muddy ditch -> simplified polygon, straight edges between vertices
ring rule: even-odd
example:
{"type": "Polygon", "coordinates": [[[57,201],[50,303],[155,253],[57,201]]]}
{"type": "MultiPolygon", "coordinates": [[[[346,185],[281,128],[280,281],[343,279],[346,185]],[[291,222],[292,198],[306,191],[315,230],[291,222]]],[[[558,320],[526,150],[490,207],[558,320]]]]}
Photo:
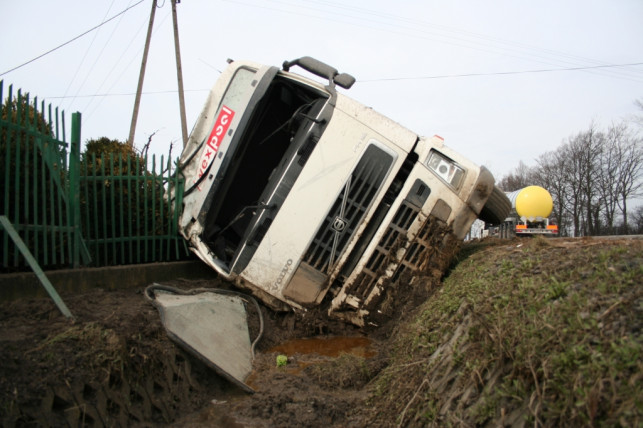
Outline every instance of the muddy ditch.
{"type": "MultiPolygon", "coordinates": [[[[263,427],[282,426],[312,427],[460,426],[558,426],[562,425],[585,426],[639,426],[643,420],[642,307],[643,240],[504,240],[478,246],[466,245],[456,258],[459,262],[440,286],[438,273],[427,271],[412,284],[391,288],[383,300],[395,303],[390,309],[391,321],[368,330],[325,318],[322,308],[300,314],[276,313],[261,306],[265,328],[248,382],[256,391],[253,395],[243,392],[169,340],[155,307],[143,296],[143,288],[112,291],[97,290],[62,297],[77,319],[73,324],[64,318],[50,299],[26,299],[0,304],[0,420],[3,426],[263,427]],[[277,364],[279,355],[285,355],[287,363],[277,364]]],[[[213,281],[174,281],[168,284],[181,288],[226,287],[213,281]]],[[[251,337],[257,332],[258,319],[249,309],[251,337]]]]}
{"type": "MultiPolygon", "coordinates": [[[[345,424],[352,411],[365,398],[361,388],[383,367],[384,357],[376,337],[367,338],[362,331],[346,323],[329,321],[314,312],[305,314],[277,313],[261,306],[265,325],[263,337],[258,344],[253,373],[247,381],[257,392],[246,394],[169,340],[160,320],[158,311],[144,298],[143,289],[108,291],[97,289],[82,294],[62,296],[76,318],[73,323],[65,319],[50,299],[25,299],[4,303],[0,309],[0,410],[2,425],[6,427],[31,425],[46,426],[263,426],[287,425],[306,426],[345,424]],[[287,364],[277,368],[277,355],[287,355],[287,364]]],[[[171,285],[185,289],[227,286],[213,281],[172,281],[171,285]]],[[[248,308],[251,338],[258,330],[257,316],[248,308]]]]}

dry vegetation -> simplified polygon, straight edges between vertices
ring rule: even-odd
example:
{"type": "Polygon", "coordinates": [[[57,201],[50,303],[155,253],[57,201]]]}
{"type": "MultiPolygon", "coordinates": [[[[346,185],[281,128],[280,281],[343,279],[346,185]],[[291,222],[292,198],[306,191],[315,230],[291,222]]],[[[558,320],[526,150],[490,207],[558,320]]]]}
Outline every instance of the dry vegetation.
{"type": "Polygon", "coordinates": [[[418,311],[412,322],[399,326],[392,348],[392,362],[374,382],[372,425],[387,426],[394,422],[400,426],[522,426],[639,426],[643,421],[643,370],[642,355],[643,270],[641,241],[565,240],[517,240],[486,248],[484,243],[469,247],[469,251],[479,250],[459,263],[440,288],[418,311]]]}

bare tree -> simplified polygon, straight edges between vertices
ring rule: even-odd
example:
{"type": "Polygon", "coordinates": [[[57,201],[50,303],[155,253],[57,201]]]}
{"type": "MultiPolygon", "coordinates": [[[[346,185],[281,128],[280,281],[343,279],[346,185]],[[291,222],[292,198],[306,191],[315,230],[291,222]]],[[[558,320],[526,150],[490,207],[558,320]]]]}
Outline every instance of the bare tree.
{"type": "Polygon", "coordinates": [[[626,136],[628,131],[626,124],[623,122],[619,124],[612,124],[605,135],[604,148],[601,152],[600,157],[600,165],[597,178],[597,187],[602,203],[606,229],[609,234],[614,234],[614,220],[617,209],[619,197],[618,188],[618,179],[623,161],[621,148],[623,140],[626,136]]]}
{"type": "Polygon", "coordinates": [[[598,184],[601,168],[600,162],[605,144],[605,134],[597,130],[595,124],[592,124],[586,132],[585,146],[586,150],[583,154],[582,159],[585,165],[584,171],[585,175],[583,182],[583,187],[586,201],[587,223],[586,235],[598,235],[600,231],[601,212],[603,204],[600,193],[598,190],[598,184]]]}
{"type": "Polygon", "coordinates": [[[549,191],[554,201],[553,217],[558,224],[562,235],[568,233],[574,236],[587,236],[605,233],[615,233],[618,213],[622,215],[622,226],[624,234],[629,232],[628,217],[628,204],[634,198],[643,194],[643,137],[637,133],[625,121],[610,126],[605,132],[598,129],[597,125],[592,122],[586,130],[570,137],[555,151],[543,154],[537,160],[537,167],[530,168],[520,161],[518,167],[500,181],[499,186],[506,191],[513,191],[532,184],[540,185],[549,191]]]}
{"type": "Polygon", "coordinates": [[[567,235],[568,225],[566,210],[566,204],[568,188],[566,176],[568,158],[560,155],[559,151],[546,152],[537,159],[537,166],[534,170],[534,184],[538,185],[548,190],[552,197],[553,201],[553,210],[552,215],[556,224],[559,226],[559,231],[561,235],[567,235]]]}
{"type": "Polygon", "coordinates": [[[534,174],[531,168],[529,167],[521,160],[516,168],[501,179],[497,185],[505,192],[512,192],[533,184],[534,174]]]}
{"type": "Polygon", "coordinates": [[[624,233],[628,234],[627,207],[627,203],[628,199],[641,195],[643,172],[643,141],[640,137],[636,137],[630,134],[620,140],[616,148],[619,154],[620,160],[620,166],[617,177],[617,193],[619,196],[617,202],[623,216],[623,223],[624,233]]]}
{"type": "Polygon", "coordinates": [[[563,173],[566,185],[565,200],[565,204],[566,210],[571,217],[573,228],[573,236],[581,236],[584,199],[583,201],[582,183],[581,185],[583,175],[581,157],[580,152],[582,151],[581,134],[577,136],[572,138],[564,145],[559,149],[559,155],[567,160],[563,173]]]}
{"type": "Polygon", "coordinates": [[[595,123],[591,123],[589,129],[579,134],[570,144],[575,170],[572,176],[576,181],[573,185],[579,192],[583,235],[587,236],[599,234],[600,226],[600,214],[601,202],[597,184],[600,170],[600,159],[603,149],[605,138],[604,134],[597,130],[595,123]]]}
{"type": "Polygon", "coordinates": [[[634,212],[633,219],[632,232],[636,234],[643,234],[643,206],[638,206],[634,212]]]}
{"type": "Polygon", "coordinates": [[[563,160],[557,164],[562,177],[558,181],[564,184],[565,190],[560,192],[563,197],[564,210],[570,217],[573,228],[573,235],[576,236],[597,234],[600,228],[601,198],[597,188],[598,173],[600,166],[600,157],[605,139],[604,134],[597,130],[596,126],[593,122],[588,129],[570,138],[554,153],[563,160]]]}
{"type": "Polygon", "coordinates": [[[643,127],[643,98],[634,101],[634,104],[638,107],[641,112],[637,115],[633,116],[632,121],[637,124],[641,127],[643,127]]]}

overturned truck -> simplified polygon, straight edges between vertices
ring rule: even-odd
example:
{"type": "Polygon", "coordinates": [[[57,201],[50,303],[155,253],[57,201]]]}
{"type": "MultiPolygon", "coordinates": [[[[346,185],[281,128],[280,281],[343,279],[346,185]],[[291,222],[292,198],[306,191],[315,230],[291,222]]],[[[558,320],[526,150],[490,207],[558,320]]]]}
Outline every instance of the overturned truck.
{"type": "Polygon", "coordinates": [[[503,221],[510,209],[510,202],[494,184],[493,174],[445,146],[441,137],[424,138],[337,91],[337,86],[348,90],[356,79],[308,56],[284,63],[282,68],[243,61],[231,61],[212,89],[181,156],[178,167],[185,178],[179,229],[195,253],[218,273],[276,310],[306,309],[328,302],[329,315],[362,326],[374,317],[389,287],[416,270],[430,269],[440,253],[459,246],[476,217],[489,222],[503,221]],[[323,83],[288,71],[295,65],[327,81],[323,83]]]}

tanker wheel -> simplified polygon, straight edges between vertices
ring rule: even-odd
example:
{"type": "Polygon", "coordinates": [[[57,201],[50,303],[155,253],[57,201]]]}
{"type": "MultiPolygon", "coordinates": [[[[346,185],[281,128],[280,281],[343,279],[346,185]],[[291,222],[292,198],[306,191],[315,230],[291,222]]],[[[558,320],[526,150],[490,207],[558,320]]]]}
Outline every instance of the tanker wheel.
{"type": "Polygon", "coordinates": [[[502,223],[507,217],[511,209],[511,202],[503,191],[496,186],[494,186],[493,190],[486,203],[482,209],[478,217],[482,221],[496,225],[502,223]]]}

